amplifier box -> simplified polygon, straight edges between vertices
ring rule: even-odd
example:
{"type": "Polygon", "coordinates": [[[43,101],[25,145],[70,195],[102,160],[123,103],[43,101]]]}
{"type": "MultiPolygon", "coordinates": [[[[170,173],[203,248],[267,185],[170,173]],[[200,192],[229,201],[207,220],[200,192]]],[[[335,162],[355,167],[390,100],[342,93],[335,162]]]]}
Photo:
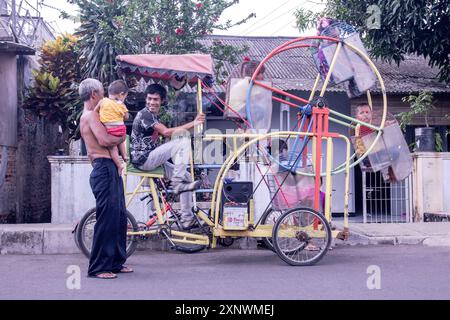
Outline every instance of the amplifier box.
{"type": "Polygon", "coordinates": [[[225,230],[247,230],[249,223],[251,203],[253,196],[253,182],[240,181],[238,182],[231,182],[225,183],[222,191],[221,208],[220,216],[225,230]]]}

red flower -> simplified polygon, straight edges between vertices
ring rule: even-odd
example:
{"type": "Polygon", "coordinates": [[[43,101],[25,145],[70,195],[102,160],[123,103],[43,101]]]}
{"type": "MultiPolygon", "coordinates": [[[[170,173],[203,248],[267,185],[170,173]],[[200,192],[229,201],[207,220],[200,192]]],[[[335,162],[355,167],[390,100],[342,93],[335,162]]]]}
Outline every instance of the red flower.
{"type": "Polygon", "coordinates": [[[158,34],[155,38],[155,42],[158,46],[161,42],[161,38],[158,34]]]}
{"type": "Polygon", "coordinates": [[[197,9],[199,9],[203,8],[203,4],[201,3],[197,3],[196,6],[197,9]]]}
{"type": "Polygon", "coordinates": [[[245,56],[243,60],[246,62],[250,61],[250,58],[247,56],[245,56]]]}
{"type": "Polygon", "coordinates": [[[175,31],[177,35],[182,35],[184,32],[185,31],[181,28],[177,28],[175,31]]]}

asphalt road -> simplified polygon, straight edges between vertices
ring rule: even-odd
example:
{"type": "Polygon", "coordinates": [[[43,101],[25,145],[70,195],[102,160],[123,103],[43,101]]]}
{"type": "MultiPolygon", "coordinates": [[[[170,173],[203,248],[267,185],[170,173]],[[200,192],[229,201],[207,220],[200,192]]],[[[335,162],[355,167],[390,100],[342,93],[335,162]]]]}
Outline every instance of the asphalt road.
{"type": "Polygon", "coordinates": [[[329,299],[450,299],[450,249],[446,247],[409,246],[343,246],[334,248],[317,265],[310,267],[293,267],[286,264],[271,251],[263,250],[216,249],[190,255],[174,252],[137,251],[127,262],[136,271],[131,274],[119,274],[119,278],[114,280],[100,280],[86,277],[87,261],[82,255],[0,255],[0,299],[140,299],[197,300],[212,299],[227,300],[232,299],[271,300],[286,299],[290,300],[329,299]],[[77,267],[82,273],[77,280],[77,267]]]}

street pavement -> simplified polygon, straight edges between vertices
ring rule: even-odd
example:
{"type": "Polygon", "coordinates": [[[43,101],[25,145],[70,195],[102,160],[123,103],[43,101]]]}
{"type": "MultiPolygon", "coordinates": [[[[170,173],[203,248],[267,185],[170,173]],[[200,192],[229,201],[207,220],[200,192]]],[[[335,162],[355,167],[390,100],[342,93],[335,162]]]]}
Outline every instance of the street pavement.
{"type": "Polygon", "coordinates": [[[80,254],[60,255],[0,255],[0,300],[19,299],[132,299],[157,300],[161,299],[176,300],[186,299],[195,300],[215,299],[224,300],[266,300],[368,299],[450,299],[450,249],[446,247],[429,247],[421,245],[348,246],[336,245],[318,264],[308,267],[295,267],[287,265],[275,254],[268,250],[212,249],[195,254],[141,250],[129,258],[128,265],[136,270],[130,274],[120,274],[115,280],[100,280],[86,277],[88,259],[80,254]],[[82,277],[77,278],[79,266],[82,277]]]}

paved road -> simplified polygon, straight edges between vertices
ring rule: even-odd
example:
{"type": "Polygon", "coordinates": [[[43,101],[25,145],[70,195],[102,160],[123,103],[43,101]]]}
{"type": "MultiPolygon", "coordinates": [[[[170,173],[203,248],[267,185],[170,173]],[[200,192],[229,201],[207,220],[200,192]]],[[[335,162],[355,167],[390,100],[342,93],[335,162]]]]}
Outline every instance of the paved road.
{"type": "Polygon", "coordinates": [[[216,249],[192,255],[172,252],[138,251],[129,260],[129,265],[137,271],[132,274],[123,274],[114,280],[99,280],[86,277],[87,261],[82,255],[0,255],[0,299],[196,299],[276,299],[450,299],[450,250],[446,248],[418,246],[362,246],[358,247],[340,246],[331,251],[314,267],[292,267],[287,265],[270,251],[262,250],[216,249]],[[67,289],[67,278],[71,276],[66,272],[69,265],[78,265],[81,269],[80,289],[67,289]],[[378,266],[381,275],[378,283],[372,270],[368,266],[378,266]],[[382,288],[369,290],[367,285],[369,276],[369,284],[382,288]]]}

